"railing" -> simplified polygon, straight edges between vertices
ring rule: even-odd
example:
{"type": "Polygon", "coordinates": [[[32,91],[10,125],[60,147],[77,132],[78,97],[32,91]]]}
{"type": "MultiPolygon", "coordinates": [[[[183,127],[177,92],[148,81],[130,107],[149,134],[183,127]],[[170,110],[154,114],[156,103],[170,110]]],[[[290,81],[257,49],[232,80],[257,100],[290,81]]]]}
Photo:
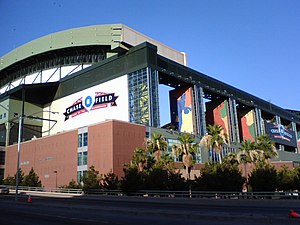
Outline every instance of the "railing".
{"type": "MultiPolygon", "coordinates": [[[[37,187],[19,186],[18,190],[20,191],[18,192],[26,191],[43,192],[60,193],[77,194],[81,194],[83,192],[82,189],[78,189],[60,188],[49,188],[37,187]]],[[[17,188],[14,186],[7,186],[9,189],[14,191],[17,188]]]]}
{"type": "MultiPolygon", "coordinates": [[[[294,191],[262,192],[227,192],[205,191],[192,191],[191,193],[188,191],[178,191],[146,190],[142,190],[134,192],[129,193],[125,193],[120,190],[112,190],[94,189],[90,189],[84,192],[85,195],[91,195],[114,196],[124,196],[149,197],[155,197],[178,198],[199,198],[222,199],[291,199],[300,200],[300,191],[294,191]]],[[[47,189],[40,187],[30,187],[20,186],[19,189],[20,192],[24,191],[43,192],[59,193],[74,194],[82,194],[84,190],[80,189],[75,189],[59,188],[47,189]]],[[[15,191],[15,186],[7,186],[11,191],[15,191]]]]}
{"type": "Polygon", "coordinates": [[[113,196],[111,195],[120,196],[127,195],[141,197],[157,197],[180,198],[200,198],[223,199],[300,199],[300,194],[298,191],[280,192],[226,192],[204,191],[192,191],[191,196],[189,191],[172,191],[150,190],[142,190],[126,194],[120,190],[107,190],[95,189],[91,189],[87,191],[86,190],[85,194],[90,195],[108,195],[113,196]]]}

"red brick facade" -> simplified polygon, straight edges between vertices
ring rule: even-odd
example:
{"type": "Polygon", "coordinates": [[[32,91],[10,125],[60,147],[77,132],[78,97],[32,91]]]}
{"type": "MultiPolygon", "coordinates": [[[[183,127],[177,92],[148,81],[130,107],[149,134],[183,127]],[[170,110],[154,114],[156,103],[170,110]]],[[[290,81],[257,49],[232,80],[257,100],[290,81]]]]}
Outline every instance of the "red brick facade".
{"type": "MultiPolygon", "coordinates": [[[[77,166],[78,130],[74,130],[25,142],[21,144],[20,153],[20,166],[23,172],[27,175],[32,167],[39,177],[44,187],[53,189],[56,185],[56,175],[57,177],[57,186],[67,185],[72,179],[77,180],[77,166]]],[[[142,125],[138,125],[120,121],[111,120],[88,127],[88,167],[92,165],[102,174],[112,171],[120,177],[123,175],[123,165],[129,162],[133,152],[136,147],[142,147],[145,137],[146,128],[142,125]]],[[[17,168],[17,145],[12,145],[7,148],[6,155],[6,164],[5,177],[15,175],[17,168]]]]}

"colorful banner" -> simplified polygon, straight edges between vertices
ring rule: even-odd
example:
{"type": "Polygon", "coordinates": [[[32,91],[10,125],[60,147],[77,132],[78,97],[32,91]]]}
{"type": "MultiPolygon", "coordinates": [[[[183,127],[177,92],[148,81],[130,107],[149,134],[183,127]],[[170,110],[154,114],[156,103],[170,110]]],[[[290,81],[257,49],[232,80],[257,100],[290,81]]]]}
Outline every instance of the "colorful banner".
{"type": "Polygon", "coordinates": [[[229,115],[228,102],[229,101],[225,100],[221,102],[219,101],[215,101],[207,102],[206,105],[206,119],[208,124],[216,124],[220,125],[223,129],[223,133],[229,135],[229,115]]]}
{"type": "Polygon", "coordinates": [[[295,132],[291,130],[287,129],[282,125],[281,124],[273,125],[275,124],[265,122],[265,130],[271,139],[275,141],[275,143],[286,145],[294,147],[297,147],[297,142],[295,132]]]}
{"type": "Polygon", "coordinates": [[[245,111],[239,112],[240,124],[240,136],[243,142],[244,141],[248,141],[246,140],[255,141],[256,134],[255,133],[255,117],[254,110],[247,110],[245,111]]]}
{"type": "Polygon", "coordinates": [[[170,91],[170,96],[171,116],[172,124],[174,124],[180,132],[186,132],[193,133],[193,117],[192,96],[192,88],[185,88],[181,89],[177,89],[172,91],[170,91]]]}

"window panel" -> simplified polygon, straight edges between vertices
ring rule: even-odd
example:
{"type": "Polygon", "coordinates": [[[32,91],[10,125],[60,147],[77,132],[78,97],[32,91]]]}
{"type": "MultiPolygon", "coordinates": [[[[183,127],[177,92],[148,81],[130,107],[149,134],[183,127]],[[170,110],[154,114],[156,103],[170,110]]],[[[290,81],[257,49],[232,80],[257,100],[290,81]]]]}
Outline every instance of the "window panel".
{"type": "Polygon", "coordinates": [[[78,164],[76,165],[80,166],[84,164],[81,163],[83,163],[83,159],[82,152],[78,152],[78,164]]]}
{"type": "Polygon", "coordinates": [[[83,165],[87,165],[88,161],[88,152],[86,151],[84,152],[83,153],[83,165]]]}
{"type": "Polygon", "coordinates": [[[88,133],[87,132],[83,134],[83,146],[88,146],[88,133]]]}
{"type": "Polygon", "coordinates": [[[82,143],[82,134],[78,134],[78,147],[82,147],[83,146],[82,143]]]}

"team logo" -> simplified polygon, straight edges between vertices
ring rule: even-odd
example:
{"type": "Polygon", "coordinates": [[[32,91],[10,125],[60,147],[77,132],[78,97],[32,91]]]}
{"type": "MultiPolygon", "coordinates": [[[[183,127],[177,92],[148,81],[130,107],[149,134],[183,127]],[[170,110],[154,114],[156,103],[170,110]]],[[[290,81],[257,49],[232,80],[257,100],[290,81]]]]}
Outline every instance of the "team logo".
{"type": "Polygon", "coordinates": [[[293,136],[283,125],[279,124],[272,127],[271,126],[270,132],[274,137],[275,138],[282,139],[290,142],[293,137],[293,136]]]}
{"type": "Polygon", "coordinates": [[[278,129],[279,133],[282,138],[285,136],[285,129],[283,125],[278,125],[278,129]]]}
{"type": "Polygon", "coordinates": [[[116,100],[119,96],[115,96],[115,93],[109,93],[109,94],[101,92],[96,92],[94,96],[86,95],[88,96],[82,97],[80,98],[69,107],[67,108],[64,114],[65,116],[65,121],[69,119],[69,116],[74,117],[83,113],[89,112],[92,110],[100,109],[101,108],[105,108],[109,106],[117,106],[116,101],[116,100]]]}

